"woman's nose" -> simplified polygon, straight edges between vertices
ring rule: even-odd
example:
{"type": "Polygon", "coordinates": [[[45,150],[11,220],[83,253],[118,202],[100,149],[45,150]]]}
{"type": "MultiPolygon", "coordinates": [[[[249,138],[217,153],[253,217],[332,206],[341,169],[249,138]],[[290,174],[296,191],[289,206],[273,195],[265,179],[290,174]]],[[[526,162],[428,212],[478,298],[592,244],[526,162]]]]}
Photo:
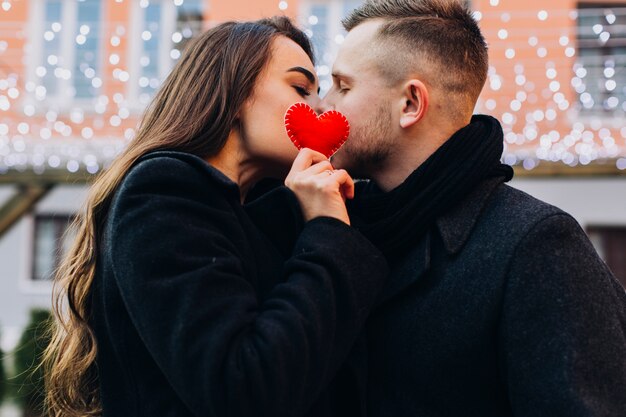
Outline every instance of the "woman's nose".
{"type": "Polygon", "coordinates": [[[321,100],[318,94],[311,94],[307,99],[307,104],[309,104],[316,112],[321,100]]]}

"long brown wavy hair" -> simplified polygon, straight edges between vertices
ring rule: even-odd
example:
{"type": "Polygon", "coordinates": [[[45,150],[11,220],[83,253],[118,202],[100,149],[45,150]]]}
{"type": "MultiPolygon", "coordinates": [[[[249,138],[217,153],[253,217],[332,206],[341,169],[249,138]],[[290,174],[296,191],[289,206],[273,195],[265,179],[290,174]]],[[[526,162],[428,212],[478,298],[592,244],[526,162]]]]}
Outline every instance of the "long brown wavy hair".
{"type": "Polygon", "coordinates": [[[312,47],[308,38],[285,17],[276,17],[252,22],[227,22],[205,32],[188,45],[182,57],[165,81],[146,110],[136,135],[122,154],[115,159],[109,168],[101,173],[90,188],[89,194],[73,225],[79,233],[56,273],[53,294],[54,321],[50,324],[51,341],[44,354],[42,364],[45,370],[46,412],[51,417],[77,417],[102,415],[96,362],[97,344],[94,332],[89,323],[91,312],[91,289],[98,261],[99,241],[113,194],[125,175],[136,161],[148,152],[159,149],[171,149],[191,153],[204,158],[217,154],[223,147],[232,129],[238,128],[237,114],[247,99],[251,97],[257,79],[271,57],[273,38],[282,35],[296,42],[313,61],[312,47]]]}

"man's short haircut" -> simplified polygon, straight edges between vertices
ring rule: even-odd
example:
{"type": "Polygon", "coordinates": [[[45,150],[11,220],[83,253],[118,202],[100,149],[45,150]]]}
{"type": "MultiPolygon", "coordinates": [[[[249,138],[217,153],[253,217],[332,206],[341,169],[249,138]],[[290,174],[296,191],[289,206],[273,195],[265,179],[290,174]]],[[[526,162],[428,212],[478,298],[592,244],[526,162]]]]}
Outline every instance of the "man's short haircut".
{"type": "Polygon", "coordinates": [[[436,84],[446,92],[455,96],[450,99],[462,99],[463,108],[473,108],[487,79],[488,67],[488,54],[486,42],[466,2],[458,0],[368,0],[342,21],[347,32],[369,20],[380,19],[384,22],[377,35],[376,56],[382,74],[389,79],[390,83],[400,82],[412,73],[418,73],[430,79],[426,81],[436,84]]]}

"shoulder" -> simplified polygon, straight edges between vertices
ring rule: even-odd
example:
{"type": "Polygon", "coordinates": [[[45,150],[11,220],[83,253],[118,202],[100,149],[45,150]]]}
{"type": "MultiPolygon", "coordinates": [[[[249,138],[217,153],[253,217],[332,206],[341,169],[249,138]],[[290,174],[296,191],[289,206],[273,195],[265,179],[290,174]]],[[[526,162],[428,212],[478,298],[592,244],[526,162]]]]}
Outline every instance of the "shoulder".
{"type": "MultiPolygon", "coordinates": [[[[511,256],[507,274],[508,278],[507,287],[513,294],[527,293],[531,298],[541,298],[543,303],[548,299],[554,303],[561,303],[560,310],[570,308],[564,304],[577,300],[575,304],[612,312],[606,314],[616,314],[623,327],[626,323],[626,293],[605,263],[600,257],[582,227],[570,214],[539,200],[526,196],[522,192],[512,189],[507,194],[519,196],[520,201],[527,201],[519,207],[520,217],[527,219],[512,229],[519,232],[518,237],[511,242],[511,256]]],[[[528,306],[531,301],[525,300],[520,305],[528,306]]]]}
{"type": "Polygon", "coordinates": [[[237,185],[222,173],[198,156],[189,153],[165,150],[151,152],[143,156],[136,161],[126,174],[122,184],[126,186],[148,185],[158,183],[162,188],[173,185],[178,186],[185,184],[202,184],[206,187],[211,186],[228,190],[238,189],[237,185]]]}
{"type": "Polygon", "coordinates": [[[503,184],[495,190],[493,197],[493,203],[504,209],[500,213],[505,215],[505,219],[516,219],[517,222],[528,222],[533,223],[547,217],[555,215],[568,215],[565,211],[544,201],[538,199],[520,190],[506,184],[503,184]]]}
{"type": "Polygon", "coordinates": [[[508,185],[503,184],[495,189],[483,215],[483,222],[497,228],[510,236],[517,236],[521,238],[531,230],[550,219],[559,219],[570,226],[574,225],[579,226],[571,215],[559,208],[544,201],[538,199],[522,191],[508,185]]]}
{"type": "Polygon", "coordinates": [[[109,247],[120,247],[119,242],[133,243],[137,247],[149,246],[156,242],[164,243],[163,236],[168,236],[166,244],[184,246],[188,240],[208,242],[223,242],[220,236],[240,237],[241,229],[236,206],[240,204],[238,186],[199,157],[181,152],[159,151],[144,155],[129,169],[115,191],[107,210],[105,232],[109,247]]]}
{"type": "Polygon", "coordinates": [[[515,188],[505,184],[500,184],[493,190],[477,218],[469,239],[466,249],[472,254],[476,251],[494,254],[495,257],[504,261],[517,253],[522,246],[531,245],[538,240],[546,238],[549,234],[556,234],[566,230],[570,240],[574,236],[578,242],[587,239],[580,226],[572,216],[561,209],[515,188]]]}
{"type": "Polygon", "coordinates": [[[173,151],[161,151],[149,152],[137,160],[128,170],[119,184],[115,193],[114,203],[130,196],[142,195],[147,197],[154,196],[168,196],[199,200],[208,199],[215,201],[215,196],[221,196],[225,200],[239,201],[239,189],[237,184],[233,182],[221,172],[199,157],[188,153],[173,151]]]}
{"type": "Polygon", "coordinates": [[[544,296],[565,301],[569,297],[595,297],[607,304],[618,306],[621,310],[622,321],[626,318],[624,310],[626,295],[617,280],[599,256],[584,230],[574,217],[563,210],[507,185],[503,185],[497,188],[481,222],[483,226],[480,235],[482,249],[489,246],[502,262],[493,262],[505,268],[506,272],[508,290],[515,294],[526,292],[532,297],[544,296]]]}
{"type": "Polygon", "coordinates": [[[127,179],[139,179],[155,175],[167,177],[173,177],[183,175],[187,175],[192,179],[197,178],[202,175],[196,160],[197,156],[180,152],[168,151],[155,151],[144,155],[135,162],[127,174],[127,179]]]}
{"type": "Polygon", "coordinates": [[[153,218],[155,214],[162,218],[171,212],[172,216],[188,217],[202,211],[206,217],[216,218],[221,213],[233,213],[233,206],[239,203],[239,187],[219,171],[197,156],[181,152],[169,151],[157,151],[146,154],[134,163],[126,173],[114,192],[111,202],[108,217],[116,222],[123,217],[138,217],[153,218]]]}
{"type": "Polygon", "coordinates": [[[522,268],[530,268],[530,263],[547,269],[546,265],[563,270],[569,270],[572,265],[584,264],[584,269],[593,270],[597,272],[605,269],[593,246],[582,227],[570,214],[559,208],[531,196],[526,193],[504,184],[497,190],[492,204],[495,210],[490,219],[499,219],[501,242],[510,241],[503,245],[508,247],[513,255],[513,261],[522,264],[522,268]]]}

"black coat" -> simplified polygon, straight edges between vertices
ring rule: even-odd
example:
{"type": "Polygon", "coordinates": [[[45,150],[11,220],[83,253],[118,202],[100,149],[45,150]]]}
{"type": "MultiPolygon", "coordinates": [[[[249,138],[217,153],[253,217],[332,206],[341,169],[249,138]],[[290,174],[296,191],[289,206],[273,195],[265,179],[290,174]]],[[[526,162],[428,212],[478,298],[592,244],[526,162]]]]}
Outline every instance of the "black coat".
{"type": "Polygon", "coordinates": [[[485,181],[454,209],[438,218],[431,232],[403,258],[393,263],[388,286],[384,289],[380,302],[367,324],[367,404],[369,416],[470,417],[538,416],[553,417],[626,417],[626,293],[598,256],[582,229],[570,215],[496,180],[485,181]]]}
{"type": "MultiPolygon", "coordinates": [[[[129,171],[113,197],[101,242],[92,294],[92,323],[97,339],[100,388],[105,417],[172,416],[292,416],[329,414],[330,394],[325,390],[347,356],[386,278],[387,268],[384,258],[362,235],[338,220],[322,217],[306,223],[294,244],[293,255],[285,261],[279,250],[256,229],[240,202],[239,187],[200,158],[181,152],[163,151],[148,154],[129,171]]],[[[287,205],[280,205],[273,213],[286,221],[293,217],[287,205]]],[[[286,198],[296,200],[289,191],[286,198]]]]}
{"type": "MultiPolygon", "coordinates": [[[[343,374],[361,395],[370,417],[626,417],[626,293],[598,256],[582,229],[571,216],[558,209],[493,179],[485,181],[457,206],[439,217],[429,233],[404,256],[392,262],[390,277],[347,363],[352,372],[343,374]]],[[[269,216],[258,223],[269,235],[275,228],[269,216]]]]}

